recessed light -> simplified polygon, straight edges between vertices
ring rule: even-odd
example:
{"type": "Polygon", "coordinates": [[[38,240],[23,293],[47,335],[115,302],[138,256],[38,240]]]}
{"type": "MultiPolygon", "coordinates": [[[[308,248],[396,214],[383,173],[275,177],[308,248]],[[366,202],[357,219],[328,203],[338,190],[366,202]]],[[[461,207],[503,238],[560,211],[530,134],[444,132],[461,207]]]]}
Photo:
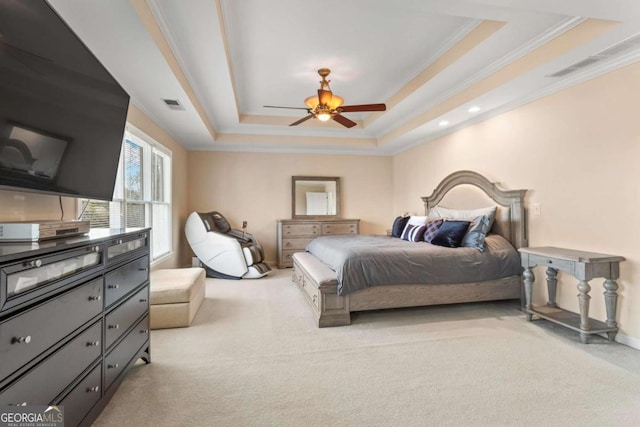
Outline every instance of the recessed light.
{"type": "Polygon", "coordinates": [[[481,107],[477,106],[473,106],[468,109],[469,114],[470,113],[476,113],[480,111],[481,109],[481,107]]]}
{"type": "Polygon", "coordinates": [[[438,126],[443,127],[447,126],[451,123],[447,120],[442,120],[438,122],[438,126]]]}

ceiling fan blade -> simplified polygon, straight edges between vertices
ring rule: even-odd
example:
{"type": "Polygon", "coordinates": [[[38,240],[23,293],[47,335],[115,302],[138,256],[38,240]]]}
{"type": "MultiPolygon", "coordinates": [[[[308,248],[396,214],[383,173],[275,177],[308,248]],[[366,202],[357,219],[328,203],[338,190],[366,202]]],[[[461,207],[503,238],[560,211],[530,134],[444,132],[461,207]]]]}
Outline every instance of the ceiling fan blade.
{"type": "Polygon", "coordinates": [[[314,116],[311,114],[310,114],[295,122],[290,124],[289,126],[295,126],[300,124],[308,120],[314,116]]]}
{"type": "Polygon", "coordinates": [[[277,106],[265,105],[262,107],[269,108],[274,108],[289,109],[293,109],[308,110],[308,108],[300,107],[295,107],[277,106]]]}
{"type": "Polygon", "coordinates": [[[382,104],[371,104],[355,105],[343,106],[338,109],[342,112],[357,112],[380,111],[386,111],[386,105],[381,103],[382,104]]]}
{"type": "Polygon", "coordinates": [[[331,102],[332,96],[333,96],[331,91],[327,90],[319,89],[318,92],[319,105],[327,105],[331,102]]]}
{"type": "Polygon", "coordinates": [[[339,114],[336,114],[331,118],[335,121],[339,123],[348,128],[349,128],[353,127],[357,125],[357,123],[339,114]]]}

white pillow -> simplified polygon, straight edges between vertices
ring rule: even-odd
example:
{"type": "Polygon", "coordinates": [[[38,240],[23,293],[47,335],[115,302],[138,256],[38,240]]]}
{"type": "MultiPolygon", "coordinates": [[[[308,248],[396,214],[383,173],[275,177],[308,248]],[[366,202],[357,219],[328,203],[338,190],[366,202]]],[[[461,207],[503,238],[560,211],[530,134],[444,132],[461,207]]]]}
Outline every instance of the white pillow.
{"type": "Polygon", "coordinates": [[[444,218],[456,220],[467,220],[471,221],[476,218],[485,215],[489,218],[489,231],[491,228],[495,218],[497,206],[469,210],[453,209],[439,206],[435,206],[430,211],[428,215],[429,218],[444,218]]]}
{"type": "Polygon", "coordinates": [[[426,224],[427,218],[427,216],[411,216],[407,224],[416,225],[422,225],[426,224]]]}
{"type": "Polygon", "coordinates": [[[411,216],[408,221],[404,228],[402,234],[401,232],[401,236],[403,236],[407,230],[407,229],[411,224],[412,226],[419,225],[425,225],[427,221],[427,216],[411,216]]]}

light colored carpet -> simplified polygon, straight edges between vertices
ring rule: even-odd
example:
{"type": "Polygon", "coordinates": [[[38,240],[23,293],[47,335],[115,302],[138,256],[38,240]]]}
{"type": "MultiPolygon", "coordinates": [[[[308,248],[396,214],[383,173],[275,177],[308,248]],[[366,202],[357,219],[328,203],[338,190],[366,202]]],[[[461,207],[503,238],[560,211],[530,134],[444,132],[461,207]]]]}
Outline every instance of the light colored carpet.
{"type": "Polygon", "coordinates": [[[191,328],[152,331],[152,365],[136,365],[94,425],[98,427],[119,426],[576,426],[636,426],[640,424],[640,352],[599,338],[587,346],[580,344],[578,335],[547,323],[528,323],[512,302],[471,304],[382,311],[355,314],[352,326],[317,329],[300,290],[290,282],[291,270],[277,270],[268,279],[233,281],[207,279],[206,298],[191,328]]]}

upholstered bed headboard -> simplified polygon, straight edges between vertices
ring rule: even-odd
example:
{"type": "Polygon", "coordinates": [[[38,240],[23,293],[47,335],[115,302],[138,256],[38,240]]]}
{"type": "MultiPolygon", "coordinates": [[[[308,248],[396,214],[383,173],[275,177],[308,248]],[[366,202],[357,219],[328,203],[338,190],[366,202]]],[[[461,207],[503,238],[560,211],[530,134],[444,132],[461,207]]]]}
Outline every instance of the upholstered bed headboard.
{"type": "Polygon", "coordinates": [[[463,170],[450,174],[441,181],[430,196],[422,197],[425,208],[425,216],[429,213],[431,208],[439,204],[447,196],[447,202],[445,206],[450,208],[467,209],[486,207],[490,204],[497,204],[496,218],[491,232],[502,235],[516,248],[527,247],[528,243],[527,228],[524,205],[524,198],[527,190],[502,190],[483,176],[475,172],[463,170]]]}

